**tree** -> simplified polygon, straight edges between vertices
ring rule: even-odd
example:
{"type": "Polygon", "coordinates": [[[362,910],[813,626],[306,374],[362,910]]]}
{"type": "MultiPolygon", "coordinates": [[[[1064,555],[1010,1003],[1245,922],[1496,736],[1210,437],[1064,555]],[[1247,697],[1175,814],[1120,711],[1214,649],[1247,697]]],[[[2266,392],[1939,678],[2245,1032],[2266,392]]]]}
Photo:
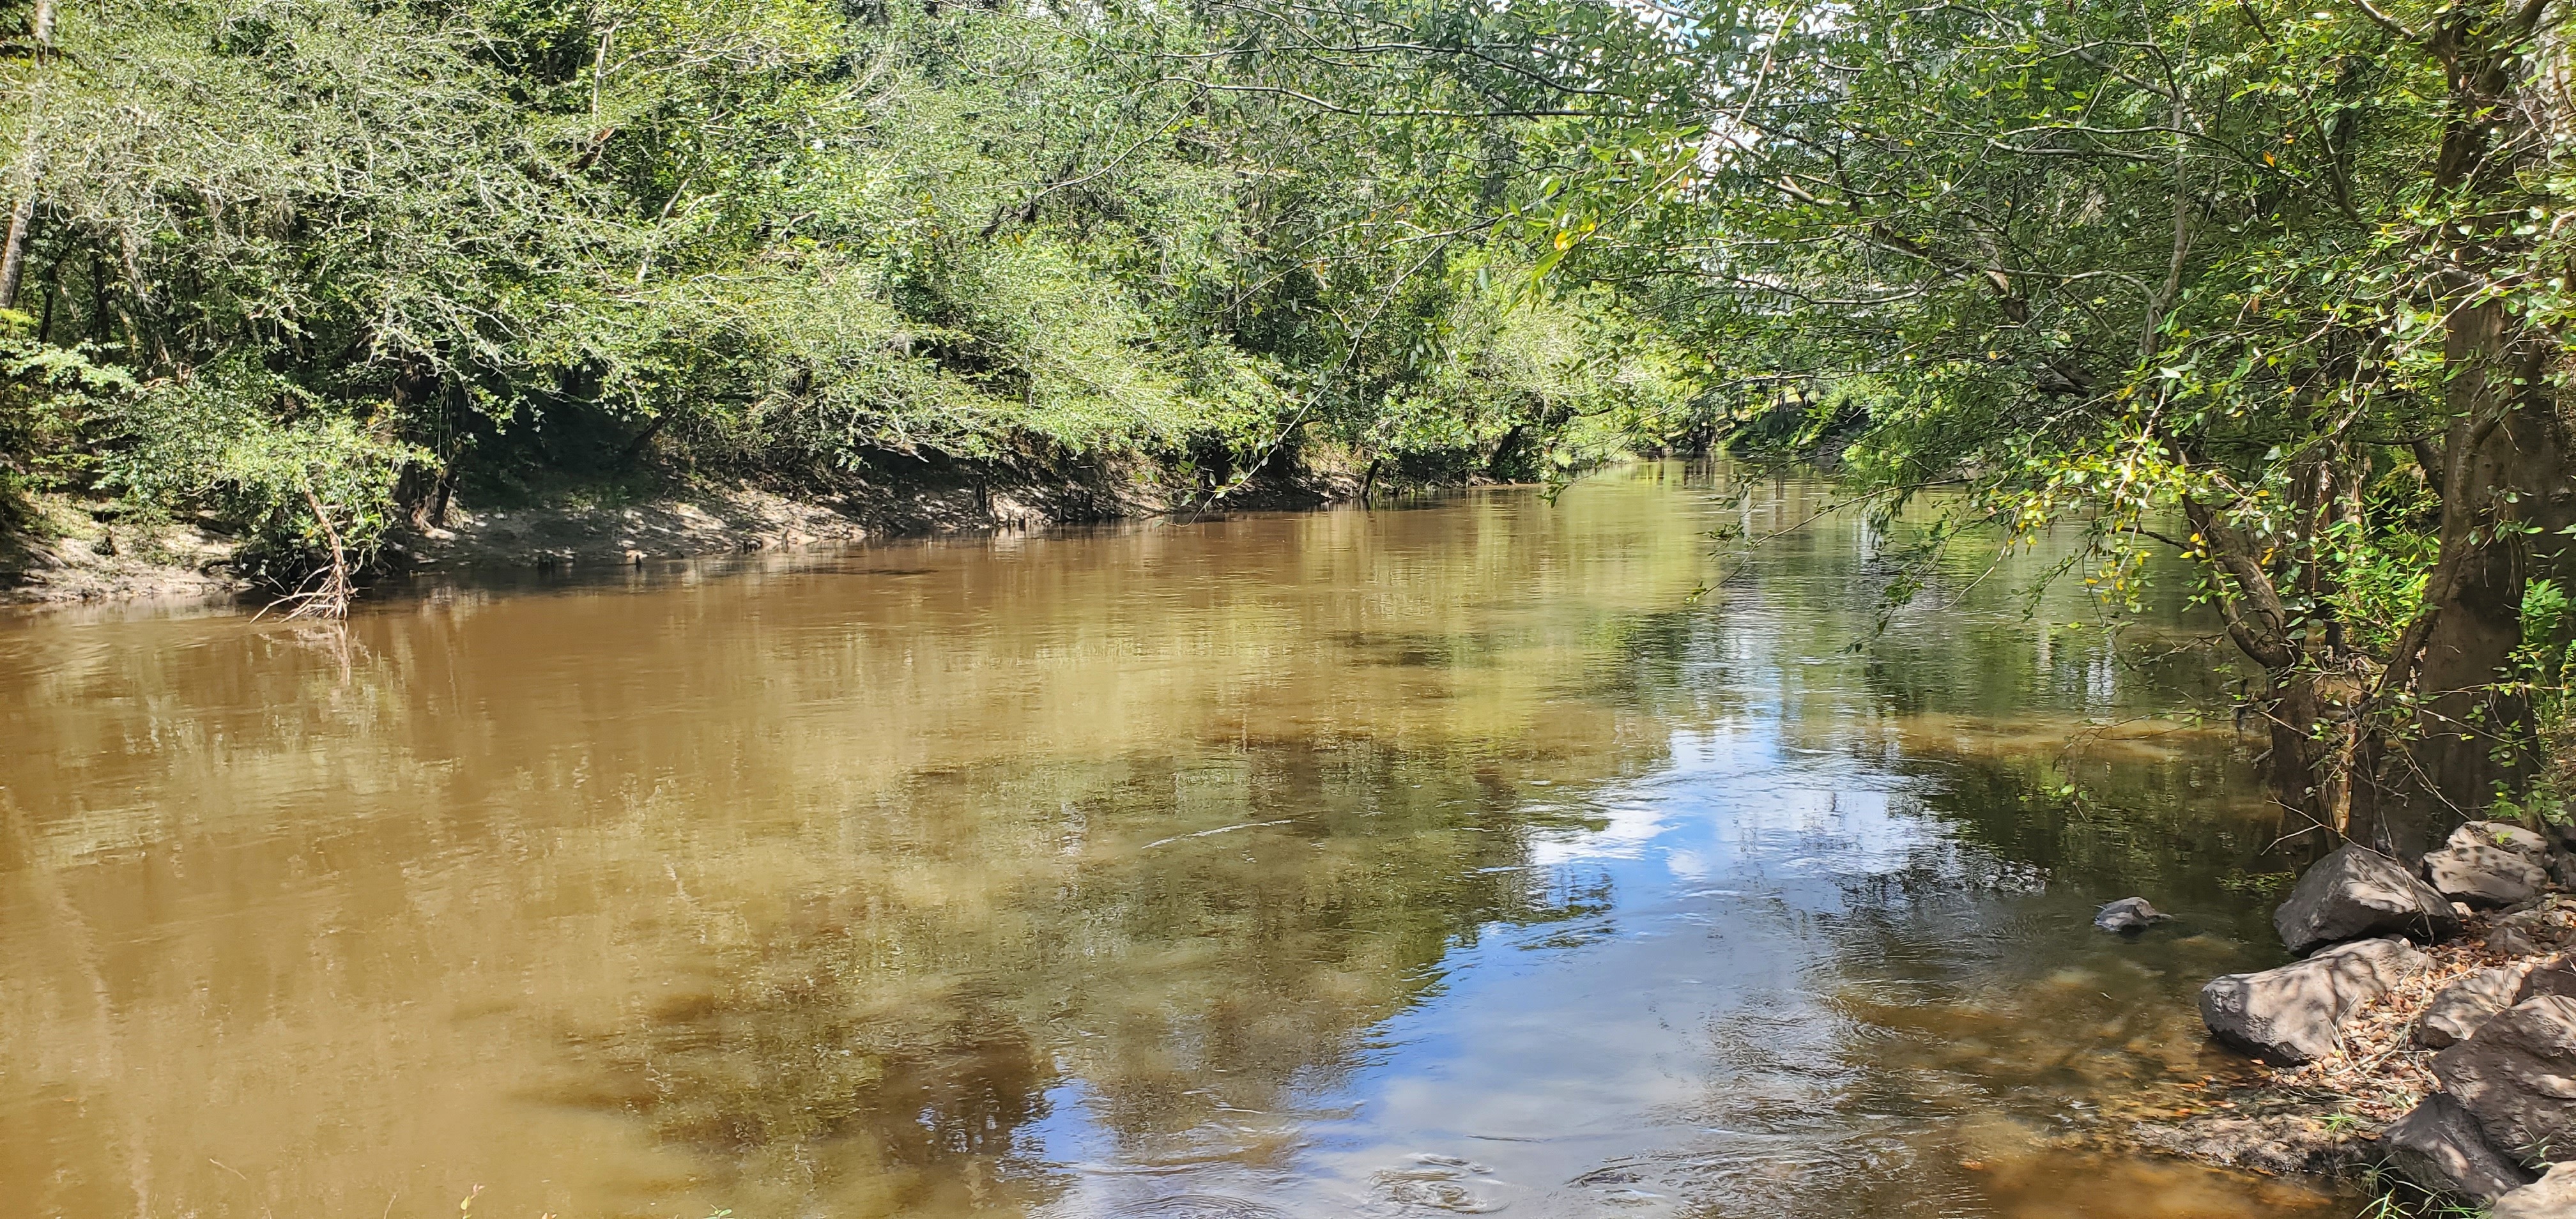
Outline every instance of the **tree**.
{"type": "Polygon", "coordinates": [[[2546,4],[2433,6],[2406,19],[2361,3],[2343,11],[2232,3],[2013,10],[1870,8],[1783,23],[1777,82],[1710,148],[1708,188],[1680,206],[1699,242],[1685,247],[1623,231],[1609,258],[1717,291],[1673,303],[1772,356],[1759,369],[1830,379],[1866,374],[1884,386],[1849,457],[1857,476],[1890,499],[1940,479],[1964,478],[1985,514],[2017,531],[2078,519],[2094,532],[2097,583],[2114,603],[2127,598],[2154,543],[2196,558],[2231,639],[2262,671],[2248,702],[2267,725],[2278,799],[2309,823],[2412,848],[2430,819],[2473,816],[2532,772],[2532,719],[2510,673],[2525,581],[2550,569],[2572,515],[2559,396],[2565,340],[2560,99],[2546,4]]]}
{"type": "Polygon", "coordinates": [[[2525,589],[2555,571],[2576,506],[2565,463],[2567,73],[2560,9],[2545,0],[2307,7],[2239,0],[2157,0],[2132,6],[1863,3],[1636,8],[1393,4],[1251,9],[1280,62],[1255,65],[1274,89],[1315,93],[1319,105],[1452,120],[1473,110],[1546,131],[1554,156],[1495,193],[1542,276],[1614,286],[1712,364],[1747,412],[1793,399],[1865,417],[1834,459],[1881,511],[1939,483],[1965,484],[1975,517],[2017,533],[2069,523],[2091,531],[2086,577],[2113,607],[2133,599],[2147,554],[2166,546],[2191,556],[2236,648],[2258,668],[2246,704],[2266,727],[2277,797],[2301,824],[2413,847],[2431,822],[2474,815],[2529,780],[2538,760],[2528,681],[2515,670],[2525,589]],[[1416,83],[1335,93],[1316,72],[1355,61],[1416,83]]]}
{"type": "Polygon", "coordinates": [[[132,390],[75,397],[22,377],[12,460],[18,482],[116,495],[138,511],[209,510],[256,531],[282,579],[363,560],[386,529],[443,518],[460,483],[632,472],[829,483],[912,462],[961,464],[1005,478],[1123,461],[1213,498],[1321,443],[1450,478],[1529,467],[1580,419],[1670,405],[1675,364],[1617,352],[1646,322],[1532,328],[1486,324],[1516,278],[1490,274],[1491,215],[1452,224],[1482,180],[1461,168],[1517,155],[1511,133],[1315,121],[1304,103],[1236,79],[1220,21],[1148,7],[1028,12],[903,0],[847,5],[811,0],[419,0],[415,3],[98,1],[64,10],[60,51],[6,64],[20,165],[10,265],[29,267],[30,324],[8,337],[30,369],[77,359],[124,376],[132,390]],[[1541,333],[1568,346],[1548,359],[1617,374],[1536,377],[1546,392],[1467,398],[1445,362],[1541,333]],[[1463,426],[1412,427],[1425,410],[1463,426]]]}

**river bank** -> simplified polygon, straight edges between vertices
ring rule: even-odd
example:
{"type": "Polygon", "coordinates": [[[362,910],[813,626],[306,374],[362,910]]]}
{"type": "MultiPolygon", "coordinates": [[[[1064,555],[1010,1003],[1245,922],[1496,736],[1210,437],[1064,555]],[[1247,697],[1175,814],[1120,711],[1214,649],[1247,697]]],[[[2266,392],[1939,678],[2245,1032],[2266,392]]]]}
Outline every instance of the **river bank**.
{"type": "Polygon", "coordinates": [[[2129,1126],[2134,1144],[2201,1162],[2273,1175],[2322,1177],[2368,1187],[2404,1214],[2456,1206],[2493,1207],[2495,1215],[2567,1215],[2568,1173],[2550,1173],[2576,1127],[2576,1099],[2563,1094],[2576,1061],[2576,904],[2564,885],[2576,865],[2565,846],[2519,826],[2473,821],[2415,866],[2349,844],[2311,866],[2275,913],[2275,928],[2300,960],[2270,970],[2213,978],[2199,996],[2204,1023],[2219,1045],[2248,1056],[2240,1075],[2199,1081],[2200,1098],[2129,1126]]]}
{"type": "MultiPolygon", "coordinates": [[[[1205,511],[1312,509],[1355,498],[1362,481],[1337,465],[1311,465],[1285,477],[1254,478],[1210,505],[1205,490],[1108,472],[1084,476],[999,478],[968,472],[855,481],[827,489],[782,490],[744,482],[697,482],[634,496],[579,489],[491,505],[451,504],[441,524],[415,523],[392,531],[377,562],[378,576],[595,568],[896,538],[1039,528],[1205,511]]],[[[35,608],[134,601],[215,599],[252,593],[256,583],[237,569],[241,543],[212,519],[151,521],[121,516],[112,503],[45,494],[31,500],[23,527],[0,533],[0,606],[35,608]]]]}
{"type": "Polygon", "coordinates": [[[249,585],[229,571],[238,547],[232,539],[193,522],[155,522],[148,525],[115,518],[100,505],[62,495],[30,496],[16,522],[0,530],[0,606],[54,606],[123,601],[206,599],[231,595],[249,585]]]}

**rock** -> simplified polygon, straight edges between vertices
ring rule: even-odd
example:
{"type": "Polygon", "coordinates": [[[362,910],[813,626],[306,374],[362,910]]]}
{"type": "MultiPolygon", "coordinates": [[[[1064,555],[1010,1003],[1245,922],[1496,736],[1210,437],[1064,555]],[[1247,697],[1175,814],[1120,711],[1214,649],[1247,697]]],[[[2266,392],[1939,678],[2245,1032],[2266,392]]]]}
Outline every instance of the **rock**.
{"type": "Polygon", "coordinates": [[[2504,849],[2521,856],[2539,868],[2552,884],[2563,887],[2569,882],[2570,858],[2565,850],[2554,847],[2546,835],[2513,823],[2493,821],[2472,821],[2456,829],[2446,841],[2446,847],[2486,846],[2504,849]]]}
{"type": "Polygon", "coordinates": [[[2542,906],[2501,916],[2496,919],[2487,940],[2487,948],[2502,955],[2526,956],[2563,949],[2576,944],[2576,910],[2570,910],[2554,897],[2542,906]]]}
{"type": "Polygon", "coordinates": [[[2434,1055],[2431,1071],[2478,1122],[2491,1144],[2506,1154],[2556,1160],[2576,1158],[2576,999],[2544,994],[2522,1002],[2488,1019],[2473,1036],[2434,1055]]]}
{"type": "Polygon", "coordinates": [[[2535,858],[2505,847],[2475,842],[2428,853],[2422,862],[2424,874],[2435,890],[2477,908],[2498,908],[2530,901],[2551,883],[2547,871],[2535,858]]]}
{"type": "Polygon", "coordinates": [[[2295,1065],[2328,1055],[2338,1047],[2340,1026],[2364,1003],[2425,968],[2428,959],[2400,939],[2382,938],[2337,945],[2297,962],[2266,971],[2218,977],[2204,986],[2198,1002],[2206,1025],[2218,1040],[2276,1065],[2295,1065]]]}
{"type": "Polygon", "coordinates": [[[2555,1165],[2535,1183],[2521,1187],[2497,1199],[2488,1213],[2490,1219],[2576,1219],[2576,1165],[2562,1164],[2555,1165]]]}
{"type": "Polygon", "coordinates": [[[2469,1038],[2487,1019],[2529,997],[2525,992],[2525,978],[2533,968],[2527,964],[2484,969],[2459,978],[2437,993],[2419,1015],[2416,1030],[2417,1042],[2427,1048],[2440,1050],[2469,1038]]]}
{"type": "Polygon", "coordinates": [[[2485,947],[2492,954],[2509,957],[2521,957],[2537,955],[2548,950],[2547,946],[2534,939],[2525,928],[2503,924],[2492,929],[2485,940],[2485,947]]]}
{"type": "Polygon", "coordinates": [[[2396,860],[2349,842],[2310,867],[2274,914],[2275,927],[2293,954],[2304,954],[2326,944],[2369,936],[2401,934],[2426,943],[2456,934],[2461,926],[2448,901],[2396,860]]]}
{"type": "Polygon", "coordinates": [[[2547,841],[2540,835],[2523,827],[2504,822],[2474,821],[2460,826],[2446,840],[2445,847],[2486,846],[2504,849],[2523,856],[2535,863],[2545,862],[2550,850],[2547,841]]]}
{"type": "Polygon", "coordinates": [[[2103,930],[2123,934],[2135,934],[2158,922],[2166,921],[2171,917],[2158,911],[2143,898],[2131,897],[2108,903],[2100,908],[2093,921],[2095,926],[2103,930]]]}
{"type": "Polygon", "coordinates": [[[2428,1191],[2486,1203],[2532,1182],[2532,1175],[2488,1143],[2476,1121],[2450,1094],[2437,1092],[2429,1096],[2380,1135],[2380,1151],[2400,1173],[2428,1191]]]}
{"type": "Polygon", "coordinates": [[[2514,997],[2515,1004],[2545,995],[2576,998],[2576,957],[2563,954],[2535,963],[2526,964],[2524,978],[2514,997]]]}

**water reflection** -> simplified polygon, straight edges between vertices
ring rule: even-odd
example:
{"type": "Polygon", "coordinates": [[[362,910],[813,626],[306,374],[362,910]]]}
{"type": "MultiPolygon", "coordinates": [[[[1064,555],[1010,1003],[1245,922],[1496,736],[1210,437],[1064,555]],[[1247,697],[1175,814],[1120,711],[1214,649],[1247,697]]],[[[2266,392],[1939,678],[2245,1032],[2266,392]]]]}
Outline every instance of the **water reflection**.
{"type": "Polygon", "coordinates": [[[2269,822],[2224,733],[2165,714],[2217,688],[2175,591],[2127,638],[2058,629],[2085,609],[2062,593],[2030,618],[2015,590],[2053,556],[1957,557],[1928,599],[1876,630],[1887,540],[1836,517],[1739,555],[1701,536],[1719,523],[1803,521],[1825,500],[1794,483],[1730,504],[1700,475],[1662,465],[1582,485],[1554,505],[1508,490],[1396,511],[1259,516],[741,563],[512,590],[429,589],[323,637],[225,616],[46,618],[0,628],[0,980],[0,1182],[45,1214],[449,1213],[478,1184],[472,1215],[1151,1215],[1204,1219],[1282,1214],[2213,1215],[2331,1205],[2300,1190],[2117,1156],[2105,1106],[2189,1103],[2187,1082],[2226,1064],[2203,1052],[2186,996],[2206,974],[2268,959],[2261,901],[2236,882],[2263,869],[2269,822]],[[2183,919],[2137,943],[2093,934],[2090,905],[2138,890],[2183,919]]]}

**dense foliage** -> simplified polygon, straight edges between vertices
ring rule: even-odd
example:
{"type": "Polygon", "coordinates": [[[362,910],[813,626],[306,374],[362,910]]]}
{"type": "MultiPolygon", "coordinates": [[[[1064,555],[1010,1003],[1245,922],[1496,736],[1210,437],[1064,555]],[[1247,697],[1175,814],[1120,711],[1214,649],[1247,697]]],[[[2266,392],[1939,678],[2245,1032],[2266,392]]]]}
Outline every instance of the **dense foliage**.
{"type": "Polygon", "coordinates": [[[909,460],[1061,469],[1126,461],[1206,497],[1323,445],[1390,477],[1531,476],[1596,455],[1630,430],[1616,421],[1679,412],[1687,361],[1608,301],[1536,300],[1490,224],[1437,228],[1450,203],[1509,188],[1518,136],[1498,130],[1441,159],[1392,132],[1269,92],[1228,90],[1208,52],[1216,24],[1153,11],[1012,11],[901,0],[469,0],[78,0],[47,3],[19,10],[28,30],[9,65],[24,278],[7,323],[0,445],[17,485],[108,493],[133,510],[214,511],[299,554],[339,536],[360,547],[408,512],[426,522],[447,511],[458,476],[666,470],[826,481],[909,460]]]}
{"type": "Polygon", "coordinates": [[[1556,279],[1609,284],[1693,353],[1745,439],[1816,449],[1883,512],[1934,483],[1965,483],[1978,527],[2087,529],[2096,543],[2078,566],[2112,615],[2134,603],[2148,553],[2167,548],[2194,558],[2235,648],[2260,672],[2245,696],[2293,823],[2409,845],[2429,821],[2455,820],[2518,794],[2540,764],[2539,714],[2561,706],[2563,538],[2576,517],[2561,396],[2568,364],[2569,71],[2561,7],[2548,0],[2340,0],[2319,6],[2243,0],[2007,5],[1861,0],[1750,6],[1687,0],[1661,5],[1277,5],[1262,21],[1308,44],[1301,65],[1354,54],[1322,42],[1410,48],[1409,68],[1525,118],[1563,150],[1512,211],[1556,279]]]}
{"type": "Polygon", "coordinates": [[[1869,419],[1843,454],[1854,477],[1889,503],[1932,481],[1966,480],[1984,519],[2018,532],[2074,521],[2094,532],[2092,580],[2112,609],[2133,603],[2144,554],[2167,546],[2197,558],[2235,646],[2261,670],[2246,707],[2267,725],[2282,802],[2306,823],[2410,845],[2424,822],[2473,815],[2532,775],[2536,760],[2519,607],[2525,585],[2554,571],[2576,504],[2564,467],[2566,112],[2553,10],[2546,4],[2297,5],[2184,1],[2113,6],[1935,7],[1861,3],[1789,22],[1731,128],[1712,129],[1705,190],[1677,201],[1698,239],[1685,248],[1658,232],[1609,234],[1603,261],[1693,285],[1671,308],[1714,345],[1758,353],[1743,373],[1865,385],[1869,419]]]}

